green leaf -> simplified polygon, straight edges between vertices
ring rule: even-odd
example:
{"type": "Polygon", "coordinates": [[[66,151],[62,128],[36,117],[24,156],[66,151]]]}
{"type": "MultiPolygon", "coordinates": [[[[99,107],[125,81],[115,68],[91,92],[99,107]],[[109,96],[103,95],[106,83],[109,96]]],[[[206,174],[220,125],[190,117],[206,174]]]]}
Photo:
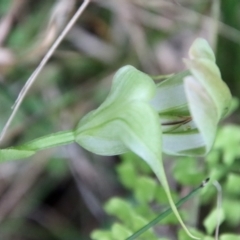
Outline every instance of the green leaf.
{"type": "Polygon", "coordinates": [[[236,158],[240,157],[239,145],[240,139],[240,127],[235,125],[231,125],[233,124],[225,126],[224,127],[220,129],[215,145],[215,148],[223,151],[223,160],[225,164],[229,166],[230,165],[233,163],[236,158]]]}
{"type": "Polygon", "coordinates": [[[220,151],[214,149],[211,151],[210,152],[206,157],[206,160],[210,167],[211,168],[212,168],[219,163],[221,153],[220,152],[220,151]]]}
{"type": "Polygon", "coordinates": [[[114,223],[116,224],[113,224],[112,229],[111,227],[112,235],[114,240],[121,240],[125,239],[133,233],[127,228],[123,225],[118,223],[114,223]]]}
{"type": "Polygon", "coordinates": [[[198,162],[193,158],[189,158],[185,157],[184,159],[183,157],[179,159],[174,163],[173,174],[174,178],[180,183],[184,185],[188,185],[193,186],[198,185],[201,180],[204,179],[205,175],[203,172],[203,168],[200,167],[198,162]]]}
{"type": "Polygon", "coordinates": [[[222,164],[218,164],[213,167],[215,168],[210,169],[210,178],[215,180],[219,180],[223,177],[225,176],[228,171],[228,169],[222,164]]]}
{"type": "Polygon", "coordinates": [[[225,216],[224,211],[223,209],[214,209],[205,219],[203,223],[208,234],[212,234],[214,231],[217,225],[218,221],[221,223],[225,220],[225,216]]]}
{"type": "Polygon", "coordinates": [[[131,226],[132,222],[132,216],[136,214],[135,212],[129,203],[129,202],[126,201],[122,199],[115,197],[113,198],[112,198],[106,203],[104,208],[106,212],[110,215],[116,216],[119,219],[128,226],[131,226]]]}
{"type": "MultiPolygon", "coordinates": [[[[192,239],[185,233],[187,232],[184,232],[181,228],[178,233],[178,240],[188,240],[192,239]]],[[[191,231],[193,234],[201,239],[204,239],[204,234],[199,231],[198,231],[195,229],[191,228],[191,231]]]]}
{"type": "MultiPolygon", "coordinates": [[[[156,194],[155,197],[156,201],[160,204],[163,205],[168,204],[168,199],[165,193],[165,191],[163,187],[159,186],[157,186],[155,194],[156,194]]],[[[175,203],[177,201],[178,197],[177,193],[175,191],[171,190],[171,195],[175,203]]]]}
{"type": "Polygon", "coordinates": [[[235,234],[223,234],[220,236],[220,240],[240,240],[240,236],[235,234]]]}
{"type": "MultiPolygon", "coordinates": [[[[142,228],[142,227],[148,223],[148,221],[143,217],[138,215],[134,215],[132,219],[132,227],[133,231],[136,231],[142,228]]],[[[150,239],[155,240],[159,239],[157,237],[154,233],[152,229],[150,229],[146,231],[141,235],[140,239],[150,239]]]]}
{"type": "Polygon", "coordinates": [[[155,194],[156,188],[157,186],[156,181],[149,177],[141,177],[137,179],[136,186],[134,190],[134,194],[136,199],[142,204],[146,204],[152,201],[153,201],[155,194]]]}
{"type": "Polygon", "coordinates": [[[240,220],[240,209],[239,200],[237,199],[224,199],[223,203],[223,207],[227,223],[232,226],[235,227],[239,226],[240,220]]]}
{"type": "Polygon", "coordinates": [[[155,212],[153,212],[153,210],[148,203],[144,204],[138,204],[135,208],[136,213],[141,216],[144,216],[145,219],[150,220],[154,218],[155,216],[155,212]]]}
{"type": "Polygon", "coordinates": [[[94,240],[114,240],[114,237],[113,239],[111,231],[98,230],[94,230],[91,234],[91,239],[94,240]]]}
{"type": "MultiPolygon", "coordinates": [[[[162,218],[161,224],[164,225],[168,225],[166,226],[172,225],[176,225],[177,227],[178,223],[178,220],[175,215],[171,214],[167,216],[163,219],[162,218]]],[[[187,219],[186,216],[187,216],[185,211],[183,210],[179,210],[179,212],[182,218],[185,220],[187,219]]]]}
{"type": "Polygon", "coordinates": [[[148,164],[144,161],[136,154],[132,152],[128,152],[121,155],[121,160],[122,158],[124,162],[131,162],[135,169],[135,171],[144,174],[152,174],[152,170],[148,164]]]}
{"type": "Polygon", "coordinates": [[[121,182],[123,185],[124,186],[129,189],[134,189],[134,188],[136,184],[137,179],[137,175],[136,170],[132,162],[131,161],[125,162],[127,161],[123,162],[118,166],[117,165],[117,169],[116,169],[121,182]]]}
{"type": "Polygon", "coordinates": [[[226,184],[226,188],[225,188],[229,194],[231,194],[239,196],[240,194],[240,190],[239,186],[240,180],[240,176],[237,174],[230,173],[227,177],[226,184]]]}

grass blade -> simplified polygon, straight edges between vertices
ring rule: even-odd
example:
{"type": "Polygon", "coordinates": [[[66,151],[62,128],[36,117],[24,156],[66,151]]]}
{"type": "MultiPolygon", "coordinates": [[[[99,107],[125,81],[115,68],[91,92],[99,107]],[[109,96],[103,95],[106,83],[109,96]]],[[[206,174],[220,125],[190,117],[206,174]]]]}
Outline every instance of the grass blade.
{"type": "MultiPolygon", "coordinates": [[[[142,234],[149,229],[155,225],[170,214],[172,213],[172,209],[170,208],[166,210],[154,219],[149,223],[140,229],[132,235],[125,240],[133,240],[140,236],[142,234]]],[[[176,203],[176,207],[179,208],[181,205],[194,196],[204,187],[205,187],[208,182],[209,182],[209,178],[208,178],[202,182],[200,186],[193,190],[186,196],[181,199],[176,203]]]]}

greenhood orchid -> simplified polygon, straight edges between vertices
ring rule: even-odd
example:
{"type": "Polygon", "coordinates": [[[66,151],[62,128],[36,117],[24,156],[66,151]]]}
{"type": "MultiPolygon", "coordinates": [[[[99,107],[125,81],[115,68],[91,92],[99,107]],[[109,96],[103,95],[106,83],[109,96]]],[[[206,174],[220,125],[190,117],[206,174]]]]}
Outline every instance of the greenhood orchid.
{"type": "Polygon", "coordinates": [[[0,150],[0,159],[5,160],[26,157],[43,148],[61,145],[75,141],[84,148],[94,153],[102,155],[114,155],[123,153],[127,151],[133,151],[149,164],[163,186],[167,195],[173,211],[181,224],[190,237],[194,238],[184,224],[172,199],[162,159],[162,152],[173,155],[192,155],[199,156],[207,154],[210,150],[214,142],[218,122],[227,112],[231,102],[231,94],[226,84],[222,81],[220,73],[215,61],[214,53],[208,44],[204,39],[196,39],[189,50],[189,59],[184,60],[188,70],[175,75],[158,84],[153,81],[148,75],[131,66],[125,66],[118,70],[114,77],[111,90],[105,101],[96,109],[86,115],[79,123],[76,130],[50,135],[30,142],[20,147],[0,150]]]}

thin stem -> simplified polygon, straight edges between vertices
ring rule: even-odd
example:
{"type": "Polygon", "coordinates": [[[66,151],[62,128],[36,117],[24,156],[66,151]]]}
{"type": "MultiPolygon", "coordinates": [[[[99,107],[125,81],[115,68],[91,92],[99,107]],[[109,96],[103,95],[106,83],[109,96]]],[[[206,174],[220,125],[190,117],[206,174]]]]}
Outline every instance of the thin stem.
{"type": "Polygon", "coordinates": [[[20,146],[21,147],[16,147],[16,149],[19,148],[24,150],[24,149],[37,151],[38,150],[42,150],[48,148],[55,147],[72,143],[75,141],[74,131],[63,131],[61,132],[60,132],[49,135],[43,136],[45,137],[38,138],[25,144],[20,146]]]}
{"type": "MultiPolygon", "coordinates": [[[[169,208],[154,219],[149,223],[136,232],[125,240],[133,240],[140,236],[142,234],[149,229],[155,225],[160,221],[166,217],[170,214],[172,213],[172,208],[169,208]]],[[[190,192],[188,195],[181,199],[176,203],[176,207],[178,208],[184,203],[198,193],[201,188],[205,187],[209,180],[209,178],[208,178],[204,181],[203,181],[201,185],[197,188],[190,192]]]]}
{"type": "Polygon", "coordinates": [[[175,74],[168,74],[166,75],[159,75],[155,76],[151,75],[150,77],[154,80],[163,80],[171,77],[175,74]]]}
{"type": "Polygon", "coordinates": [[[221,223],[220,220],[220,212],[222,205],[222,190],[221,186],[218,181],[214,181],[213,184],[217,190],[218,193],[217,198],[217,222],[215,232],[215,240],[218,240],[219,238],[219,228],[221,223]]]}
{"type": "Polygon", "coordinates": [[[164,189],[168,199],[169,204],[172,210],[182,227],[186,233],[190,238],[199,240],[201,238],[196,237],[189,231],[187,227],[183,221],[173,200],[171,195],[169,186],[166,174],[164,170],[164,167],[162,162],[161,160],[162,167],[161,167],[159,172],[156,172],[156,175],[161,183],[164,189]]]}
{"type": "Polygon", "coordinates": [[[1,133],[0,138],[0,142],[2,141],[8,129],[18,110],[22,102],[28,91],[34,82],[41,71],[55,51],[61,42],[75,23],[80,16],[84,11],[89,4],[91,0],[84,0],[84,1],[72,18],[62,32],[48,51],[38,66],[27,81],[25,85],[22,89],[14,105],[13,106],[13,110],[10,116],[1,133]]]}

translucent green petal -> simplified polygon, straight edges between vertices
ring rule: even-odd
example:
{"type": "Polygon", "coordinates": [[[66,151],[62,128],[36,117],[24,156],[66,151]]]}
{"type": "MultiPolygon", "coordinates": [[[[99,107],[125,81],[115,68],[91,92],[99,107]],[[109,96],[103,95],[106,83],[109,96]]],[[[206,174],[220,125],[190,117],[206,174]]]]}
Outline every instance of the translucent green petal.
{"type": "Polygon", "coordinates": [[[189,155],[194,156],[205,155],[211,148],[214,142],[218,121],[217,108],[215,104],[212,99],[199,82],[192,76],[189,76],[184,79],[185,85],[185,91],[188,101],[189,107],[191,114],[192,121],[189,122],[173,130],[173,131],[164,133],[163,138],[163,152],[173,155],[189,155]]]}
{"type": "Polygon", "coordinates": [[[124,111],[132,101],[148,102],[154,95],[156,90],[156,87],[152,79],[147,75],[131,66],[125,66],[116,73],[114,77],[112,88],[107,98],[99,108],[89,113],[80,121],[75,133],[75,140],[83,147],[97,154],[104,155],[115,155],[128,151],[120,139],[115,137],[121,133],[113,126],[113,122],[118,118],[120,112],[124,111]]]}
{"type": "Polygon", "coordinates": [[[205,155],[206,153],[206,145],[204,140],[200,133],[199,133],[197,129],[191,131],[190,130],[183,132],[171,133],[167,133],[163,135],[163,151],[168,154],[171,155],[183,156],[185,155],[194,156],[198,156],[205,155]]]}
{"type": "Polygon", "coordinates": [[[113,118],[93,128],[86,129],[83,131],[81,131],[81,128],[78,128],[75,139],[77,143],[89,151],[100,155],[108,156],[121,154],[128,151],[128,149],[119,138],[115,138],[119,132],[119,131],[116,127],[115,120],[116,122],[116,115],[114,119],[113,118]]]}
{"type": "Polygon", "coordinates": [[[205,59],[198,59],[196,60],[185,60],[185,62],[190,69],[193,75],[196,79],[198,81],[199,81],[205,90],[213,100],[214,104],[216,105],[218,118],[220,120],[228,111],[230,106],[231,100],[231,94],[226,84],[222,81],[218,67],[211,60],[205,59]]]}
{"type": "Polygon", "coordinates": [[[191,113],[192,116],[204,141],[206,148],[207,153],[211,148],[214,142],[215,138],[218,121],[217,108],[211,97],[205,90],[203,86],[193,77],[186,77],[185,80],[185,89],[187,97],[189,102],[189,106],[191,113]]]}
{"type": "Polygon", "coordinates": [[[190,48],[189,53],[190,58],[193,59],[205,58],[214,62],[216,61],[215,56],[213,51],[206,40],[202,38],[197,38],[193,43],[190,48]]]}
{"type": "Polygon", "coordinates": [[[184,78],[192,73],[185,71],[174,76],[164,81],[158,85],[157,89],[157,93],[153,100],[152,99],[151,104],[159,113],[160,121],[162,126],[163,136],[163,151],[168,154],[173,155],[190,155],[197,156],[206,154],[206,144],[205,140],[199,132],[195,122],[193,121],[194,116],[190,113],[189,106],[189,99],[187,99],[184,83],[184,78]]]}
{"type": "Polygon", "coordinates": [[[144,159],[150,166],[156,174],[157,176],[161,175],[159,173],[161,167],[162,155],[161,126],[159,122],[158,114],[146,103],[134,101],[128,104],[129,105],[119,113],[117,119],[114,121],[116,138],[120,138],[123,143],[132,151],[144,159]]]}
{"type": "Polygon", "coordinates": [[[125,101],[128,100],[138,100],[149,101],[154,96],[156,89],[155,83],[153,81],[148,75],[138,70],[132,66],[128,65],[119,69],[115,75],[113,79],[113,83],[111,91],[108,98],[107,98],[105,102],[112,100],[117,97],[118,102],[120,99],[125,101]]]}
{"type": "Polygon", "coordinates": [[[166,114],[171,113],[171,115],[177,115],[174,113],[178,113],[183,115],[186,114],[187,110],[187,101],[186,96],[184,90],[183,80],[186,76],[190,75],[189,71],[186,71],[179,73],[162,82],[157,85],[157,89],[156,93],[154,97],[151,101],[150,103],[159,114],[166,114]]]}

